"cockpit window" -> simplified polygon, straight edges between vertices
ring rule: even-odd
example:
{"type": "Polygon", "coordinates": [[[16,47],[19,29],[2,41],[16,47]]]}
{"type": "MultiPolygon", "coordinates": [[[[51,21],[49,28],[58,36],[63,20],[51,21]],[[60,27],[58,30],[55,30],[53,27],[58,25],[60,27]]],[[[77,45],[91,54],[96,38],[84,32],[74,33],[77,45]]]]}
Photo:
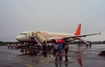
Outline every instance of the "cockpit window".
{"type": "Polygon", "coordinates": [[[19,35],[27,35],[27,33],[22,33],[19,35]]]}

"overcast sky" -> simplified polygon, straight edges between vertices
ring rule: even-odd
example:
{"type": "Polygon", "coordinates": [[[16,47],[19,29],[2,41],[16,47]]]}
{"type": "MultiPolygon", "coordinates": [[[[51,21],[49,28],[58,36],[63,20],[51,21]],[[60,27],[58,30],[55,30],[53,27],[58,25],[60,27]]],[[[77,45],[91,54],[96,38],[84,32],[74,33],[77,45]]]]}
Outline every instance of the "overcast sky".
{"type": "Polygon", "coordinates": [[[89,40],[94,40],[92,41],[101,40],[105,40],[105,0],[0,0],[0,41],[16,41],[15,37],[21,33],[21,32],[31,30],[52,31],[50,32],[61,32],[74,33],[76,28],[79,23],[82,23],[82,32],[80,33],[84,34],[100,32],[102,32],[102,35],[88,37],[84,39],[89,40]]]}

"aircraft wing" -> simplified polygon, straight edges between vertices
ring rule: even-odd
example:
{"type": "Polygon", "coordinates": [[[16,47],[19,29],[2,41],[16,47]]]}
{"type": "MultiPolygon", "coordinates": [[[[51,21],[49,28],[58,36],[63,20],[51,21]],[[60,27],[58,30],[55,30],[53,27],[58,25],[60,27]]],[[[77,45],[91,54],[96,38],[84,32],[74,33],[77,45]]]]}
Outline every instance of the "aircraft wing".
{"type": "Polygon", "coordinates": [[[62,38],[65,40],[71,38],[76,38],[77,40],[77,38],[89,36],[94,35],[99,35],[100,34],[101,36],[101,33],[95,33],[91,34],[81,35],[81,23],[80,23],[77,28],[75,34],[74,32],[74,36],[62,38]]]}
{"type": "Polygon", "coordinates": [[[91,34],[81,35],[68,37],[63,38],[64,40],[72,38],[77,38],[78,39],[80,37],[84,37],[94,35],[101,35],[101,33],[93,33],[95,34],[91,34]]]}

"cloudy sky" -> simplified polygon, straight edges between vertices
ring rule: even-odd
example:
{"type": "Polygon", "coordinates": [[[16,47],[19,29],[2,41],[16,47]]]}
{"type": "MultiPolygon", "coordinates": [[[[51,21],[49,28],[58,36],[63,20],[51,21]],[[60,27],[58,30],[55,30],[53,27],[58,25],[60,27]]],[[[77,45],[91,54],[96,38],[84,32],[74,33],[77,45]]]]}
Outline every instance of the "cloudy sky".
{"type": "Polygon", "coordinates": [[[84,34],[100,32],[102,32],[102,35],[88,37],[84,39],[89,40],[94,40],[92,41],[101,40],[105,40],[105,0],[0,0],[0,41],[16,41],[15,37],[21,33],[21,32],[29,30],[39,30],[46,31],[57,32],[61,32],[74,33],[76,28],[79,23],[82,23],[82,32],[80,33],[84,34]]]}

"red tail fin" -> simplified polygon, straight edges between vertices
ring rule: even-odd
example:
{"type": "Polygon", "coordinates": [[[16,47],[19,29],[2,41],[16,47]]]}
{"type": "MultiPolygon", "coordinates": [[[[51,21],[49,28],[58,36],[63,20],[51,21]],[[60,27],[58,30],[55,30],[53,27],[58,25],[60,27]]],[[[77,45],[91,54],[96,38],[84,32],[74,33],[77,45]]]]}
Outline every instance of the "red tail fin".
{"type": "Polygon", "coordinates": [[[81,23],[80,23],[77,28],[75,34],[74,32],[75,36],[79,36],[81,33],[81,23]]]}

